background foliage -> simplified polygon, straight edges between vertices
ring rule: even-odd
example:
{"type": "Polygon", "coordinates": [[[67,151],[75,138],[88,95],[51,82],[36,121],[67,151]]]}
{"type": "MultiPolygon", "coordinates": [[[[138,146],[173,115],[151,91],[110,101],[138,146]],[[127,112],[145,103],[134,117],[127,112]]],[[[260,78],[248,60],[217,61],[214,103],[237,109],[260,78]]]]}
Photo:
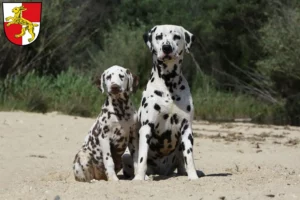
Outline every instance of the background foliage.
{"type": "MultiPolygon", "coordinates": [[[[70,114],[90,117],[98,114],[104,97],[92,84],[92,79],[110,66],[116,64],[129,68],[140,77],[140,91],[144,88],[151,69],[151,55],[142,39],[142,34],[157,24],[173,24],[182,25],[196,36],[191,55],[186,55],[183,65],[183,70],[192,88],[197,118],[225,121],[237,118],[252,118],[255,122],[300,125],[300,3],[296,0],[285,1],[281,0],[209,0],[175,0],[171,2],[166,0],[90,0],[85,1],[73,0],[52,0],[43,2],[41,29],[37,40],[32,45],[20,47],[12,44],[5,38],[2,25],[0,32],[0,109],[5,110],[19,109],[37,112],[45,112],[57,110],[70,114]]],[[[141,91],[132,97],[138,107],[141,91]]]]}

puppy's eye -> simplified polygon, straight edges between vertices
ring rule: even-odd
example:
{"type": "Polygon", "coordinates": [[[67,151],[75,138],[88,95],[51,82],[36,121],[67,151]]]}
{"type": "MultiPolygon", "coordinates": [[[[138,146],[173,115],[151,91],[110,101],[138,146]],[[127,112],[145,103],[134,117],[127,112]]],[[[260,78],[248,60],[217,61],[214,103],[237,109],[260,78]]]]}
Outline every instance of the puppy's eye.
{"type": "Polygon", "coordinates": [[[107,76],[106,79],[109,80],[111,79],[111,74],[107,76]]]}
{"type": "Polygon", "coordinates": [[[174,35],[173,39],[176,40],[180,40],[182,38],[178,35],[174,35]]]}
{"type": "Polygon", "coordinates": [[[162,33],[161,35],[157,35],[156,38],[156,40],[162,40],[162,36],[163,38],[162,33]]]}

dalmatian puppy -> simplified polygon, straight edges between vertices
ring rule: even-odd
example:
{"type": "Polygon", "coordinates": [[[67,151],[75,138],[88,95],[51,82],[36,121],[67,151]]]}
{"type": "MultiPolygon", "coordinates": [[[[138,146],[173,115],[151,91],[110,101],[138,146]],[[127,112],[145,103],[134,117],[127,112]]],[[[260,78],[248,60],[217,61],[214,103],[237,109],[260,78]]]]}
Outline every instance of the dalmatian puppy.
{"type": "Polygon", "coordinates": [[[95,122],[90,129],[81,148],[75,157],[73,164],[73,169],[76,181],[89,182],[94,179],[97,180],[118,180],[117,173],[122,169],[122,156],[126,149],[130,138],[134,136],[136,131],[136,125],[137,115],[134,107],[129,98],[129,94],[135,91],[138,84],[138,78],[132,74],[129,70],[120,66],[114,65],[103,72],[100,78],[95,82],[102,93],[104,93],[106,87],[108,95],[100,113],[95,122]]]}
{"type": "Polygon", "coordinates": [[[127,164],[122,171],[130,175],[134,174],[134,180],[145,180],[149,174],[171,175],[176,168],[178,174],[187,174],[190,180],[198,179],[193,157],[193,134],[192,130],[193,110],[193,102],[189,86],[187,81],[183,75],[181,66],[184,54],[184,52],[189,52],[191,45],[194,40],[194,36],[182,27],[173,25],[159,25],[154,27],[148,32],[144,34],[143,38],[152,53],[153,59],[153,65],[151,75],[142,96],[141,104],[138,113],[138,121],[140,125],[139,134],[139,141],[133,143],[133,147],[132,157],[134,166],[138,169],[128,169],[127,164]]]}

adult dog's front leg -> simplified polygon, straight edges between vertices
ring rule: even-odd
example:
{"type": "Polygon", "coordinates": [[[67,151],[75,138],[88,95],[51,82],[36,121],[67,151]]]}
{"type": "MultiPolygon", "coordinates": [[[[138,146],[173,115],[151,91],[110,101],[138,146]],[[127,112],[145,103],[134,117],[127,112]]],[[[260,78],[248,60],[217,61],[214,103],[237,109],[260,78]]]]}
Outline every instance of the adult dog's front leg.
{"type": "Polygon", "coordinates": [[[148,138],[151,137],[151,130],[149,125],[143,125],[139,131],[139,144],[138,159],[138,163],[136,172],[135,176],[133,180],[145,180],[146,176],[147,166],[147,161],[148,155],[149,145],[147,142],[148,138]]]}
{"type": "Polygon", "coordinates": [[[186,166],[186,171],[190,180],[193,180],[198,179],[198,176],[196,172],[193,155],[193,140],[192,127],[191,123],[186,120],[184,120],[181,129],[182,138],[181,149],[183,154],[185,166],[186,166]]]}
{"type": "Polygon", "coordinates": [[[99,136],[100,144],[100,145],[102,149],[103,156],[103,160],[106,172],[107,178],[109,180],[119,180],[116,174],[115,169],[115,165],[112,157],[110,144],[109,139],[110,138],[106,137],[99,136]]]}
{"type": "Polygon", "coordinates": [[[138,134],[140,126],[140,124],[136,124],[134,128],[131,129],[130,133],[130,137],[128,145],[129,150],[132,157],[134,169],[134,176],[136,175],[138,166],[138,159],[139,151],[138,153],[139,147],[139,143],[138,134]]]}

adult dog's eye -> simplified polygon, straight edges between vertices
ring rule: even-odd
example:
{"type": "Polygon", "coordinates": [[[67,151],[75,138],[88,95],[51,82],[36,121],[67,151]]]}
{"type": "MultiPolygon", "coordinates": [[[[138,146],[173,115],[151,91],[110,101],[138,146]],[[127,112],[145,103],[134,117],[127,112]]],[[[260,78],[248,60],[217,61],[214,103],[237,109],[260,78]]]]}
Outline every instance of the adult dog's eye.
{"type": "Polygon", "coordinates": [[[176,40],[180,40],[182,38],[178,35],[174,35],[173,39],[176,40]]]}
{"type": "Polygon", "coordinates": [[[122,81],[125,76],[120,74],[119,75],[119,76],[122,81]]]}
{"type": "Polygon", "coordinates": [[[162,36],[163,38],[162,33],[161,35],[157,35],[156,38],[156,40],[162,40],[162,36]]]}

